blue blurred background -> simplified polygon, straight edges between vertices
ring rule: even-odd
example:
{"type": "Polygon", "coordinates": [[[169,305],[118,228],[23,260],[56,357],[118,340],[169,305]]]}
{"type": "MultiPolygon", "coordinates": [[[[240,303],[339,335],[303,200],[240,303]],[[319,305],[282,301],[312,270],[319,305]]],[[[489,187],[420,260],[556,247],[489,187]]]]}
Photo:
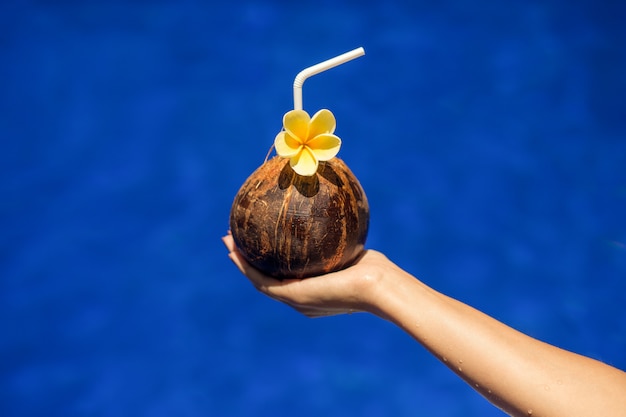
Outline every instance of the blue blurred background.
{"type": "Polygon", "coordinates": [[[362,45],[367,56],[309,79],[304,86],[304,108],[312,113],[323,107],[334,111],[343,145],[340,155],[360,179],[372,205],[369,244],[435,288],[468,303],[533,336],[626,369],[626,5],[620,1],[563,0],[498,2],[493,0],[260,2],[140,1],[41,1],[4,1],[0,6],[0,367],[0,415],[5,416],[498,416],[502,415],[396,327],[367,315],[310,320],[257,293],[230,263],[219,238],[226,232],[231,201],[246,177],[261,164],[292,103],[292,79],[301,69],[362,45]]]}

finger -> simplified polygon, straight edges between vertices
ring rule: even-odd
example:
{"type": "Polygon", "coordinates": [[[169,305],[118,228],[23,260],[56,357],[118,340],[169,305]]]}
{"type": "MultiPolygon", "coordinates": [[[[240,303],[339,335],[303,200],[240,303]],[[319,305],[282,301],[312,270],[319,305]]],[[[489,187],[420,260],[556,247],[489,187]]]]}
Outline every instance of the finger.
{"type": "Polygon", "coordinates": [[[222,240],[229,251],[228,257],[240,271],[244,275],[248,278],[258,291],[273,299],[287,304],[301,313],[309,317],[322,317],[347,313],[345,308],[336,309],[325,307],[318,308],[310,306],[306,301],[298,300],[301,297],[293,297],[300,291],[296,290],[303,280],[299,279],[287,279],[279,280],[266,275],[248,263],[243,256],[238,250],[231,235],[223,236],[222,240]]]}
{"type": "Polygon", "coordinates": [[[236,247],[234,240],[230,234],[221,238],[224,244],[229,251],[228,257],[236,266],[243,274],[250,278],[250,274],[258,273],[258,271],[248,264],[248,263],[239,252],[236,247]]]}
{"type": "Polygon", "coordinates": [[[235,252],[230,252],[228,255],[229,258],[233,263],[239,270],[241,273],[245,275],[245,270],[243,264],[242,264],[240,259],[235,252]]]}
{"type": "Polygon", "coordinates": [[[234,251],[236,248],[233,237],[232,236],[229,231],[228,235],[222,237],[222,240],[224,244],[229,251],[230,252],[234,251]]]}
{"type": "MultiPolygon", "coordinates": [[[[272,298],[276,298],[274,295],[269,293],[269,289],[273,286],[280,286],[282,282],[266,275],[248,263],[234,246],[228,256],[237,267],[252,283],[258,290],[268,295],[272,296],[272,298]]],[[[225,237],[224,240],[228,247],[233,247],[235,243],[231,243],[232,239],[233,238],[225,237]]]]}

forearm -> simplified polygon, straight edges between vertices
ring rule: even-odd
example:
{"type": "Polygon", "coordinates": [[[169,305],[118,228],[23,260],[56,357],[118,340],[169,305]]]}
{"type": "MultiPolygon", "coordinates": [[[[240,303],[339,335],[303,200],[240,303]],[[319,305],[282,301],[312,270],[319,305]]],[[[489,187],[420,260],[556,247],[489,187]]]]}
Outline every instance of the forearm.
{"type": "Polygon", "coordinates": [[[406,331],[445,364],[490,401],[512,415],[554,416],[626,416],[626,374],[594,360],[559,349],[525,335],[482,313],[477,310],[437,292],[395,267],[391,267],[379,286],[373,307],[374,313],[395,323],[406,331]]]}

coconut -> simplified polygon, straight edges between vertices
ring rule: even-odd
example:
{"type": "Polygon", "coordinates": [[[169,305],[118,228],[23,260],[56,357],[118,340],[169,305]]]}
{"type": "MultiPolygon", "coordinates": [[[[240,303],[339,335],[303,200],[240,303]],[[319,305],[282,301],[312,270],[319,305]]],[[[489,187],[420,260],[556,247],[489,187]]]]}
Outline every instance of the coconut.
{"type": "Polygon", "coordinates": [[[317,172],[311,176],[298,175],[291,167],[288,159],[275,156],[257,169],[244,183],[235,197],[230,214],[230,228],[237,248],[249,263],[266,274],[280,279],[311,277],[343,269],[353,264],[363,252],[369,225],[369,207],[365,193],[358,180],[343,161],[336,157],[328,161],[320,162],[317,172]]]}

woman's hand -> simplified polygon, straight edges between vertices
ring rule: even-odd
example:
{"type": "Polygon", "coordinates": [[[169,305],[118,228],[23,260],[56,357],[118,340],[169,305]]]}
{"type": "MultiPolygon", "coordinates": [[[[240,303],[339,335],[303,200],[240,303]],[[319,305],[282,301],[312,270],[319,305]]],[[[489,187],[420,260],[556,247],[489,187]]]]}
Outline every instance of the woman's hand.
{"type": "Polygon", "coordinates": [[[287,304],[309,317],[318,317],[360,311],[370,312],[395,323],[496,406],[513,416],[541,415],[546,416],[596,416],[626,417],[626,373],[595,360],[563,350],[532,338],[463,303],[439,293],[396,266],[380,253],[375,251],[366,251],[354,265],[344,270],[312,278],[281,281],[267,276],[250,266],[236,249],[231,235],[222,238],[230,252],[229,257],[260,291],[271,297],[287,304]]]}
{"type": "Polygon", "coordinates": [[[259,291],[272,298],[287,304],[308,317],[320,317],[340,314],[366,311],[375,313],[376,307],[377,293],[380,289],[386,268],[397,268],[384,255],[376,251],[367,250],[354,265],[346,269],[316,277],[303,279],[291,279],[279,280],[268,276],[251,266],[238,251],[230,234],[222,238],[229,252],[229,257],[239,269],[252,283],[259,291]]]}

